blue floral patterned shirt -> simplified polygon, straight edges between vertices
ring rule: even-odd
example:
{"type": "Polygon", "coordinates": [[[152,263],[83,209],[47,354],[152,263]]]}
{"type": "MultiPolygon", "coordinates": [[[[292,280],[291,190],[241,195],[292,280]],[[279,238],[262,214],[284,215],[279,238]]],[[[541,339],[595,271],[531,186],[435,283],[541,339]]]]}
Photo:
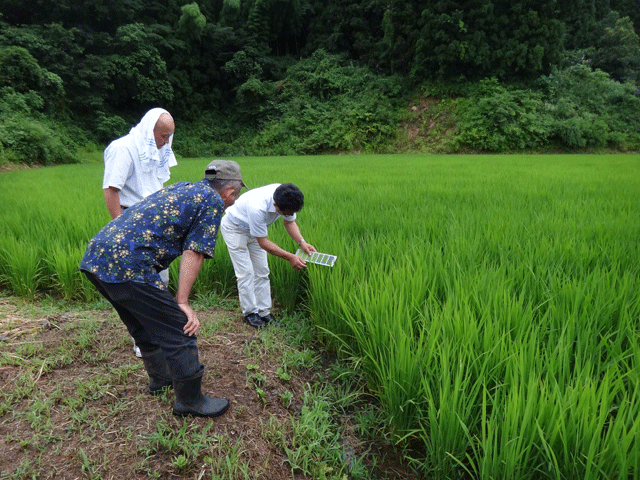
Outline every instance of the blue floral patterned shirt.
{"type": "Polygon", "coordinates": [[[106,225],[89,243],[79,269],[89,271],[104,282],[111,283],[135,282],[148,284],[163,290],[167,289],[157,272],[169,267],[170,263],[185,250],[191,250],[202,254],[207,258],[213,258],[220,221],[225,208],[224,202],[206,179],[196,183],[180,182],[166,187],[123,211],[121,215],[106,225]]]}

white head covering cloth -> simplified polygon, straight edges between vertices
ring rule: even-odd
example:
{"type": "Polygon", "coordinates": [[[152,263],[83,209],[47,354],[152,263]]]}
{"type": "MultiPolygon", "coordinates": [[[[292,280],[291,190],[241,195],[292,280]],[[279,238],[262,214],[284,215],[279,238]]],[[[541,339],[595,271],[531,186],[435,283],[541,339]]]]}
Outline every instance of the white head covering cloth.
{"type": "Polygon", "coordinates": [[[160,116],[164,113],[170,115],[169,112],[161,108],[155,108],[148,111],[137,125],[132,128],[129,132],[133,139],[137,148],[142,166],[146,171],[150,166],[151,162],[155,163],[158,176],[163,183],[167,181],[170,177],[170,173],[169,169],[177,164],[175,156],[171,148],[173,137],[173,133],[170,137],[168,142],[159,149],[157,147],[153,130],[160,116]]]}

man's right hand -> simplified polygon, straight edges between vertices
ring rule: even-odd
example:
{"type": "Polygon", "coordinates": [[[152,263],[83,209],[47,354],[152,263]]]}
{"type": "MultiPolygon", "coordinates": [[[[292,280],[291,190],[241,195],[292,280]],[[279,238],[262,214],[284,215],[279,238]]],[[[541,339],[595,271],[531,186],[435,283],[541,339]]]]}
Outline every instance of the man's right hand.
{"type": "Polygon", "coordinates": [[[121,211],[119,195],[119,190],[114,187],[110,187],[103,189],[103,191],[105,202],[112,219],[114,219],[120,215],[121,211]]]}
{"type": "Polygon", "coordinates": [[[184,334],[191,336],[196,335],[200,328],[200,323],[195,311],[191,308],[189,304],[183,303],[178,303],[179,306],[183,311],[186,315],[188,320],[184,327],[184,334]]]}
{"type": "Polygon", "coordinates": [[[290,264],[294,270],[300,270],[306,268],[306,261],[304,260],[300,257],[294,254],[293,253],[289,259],[290,264]]]}

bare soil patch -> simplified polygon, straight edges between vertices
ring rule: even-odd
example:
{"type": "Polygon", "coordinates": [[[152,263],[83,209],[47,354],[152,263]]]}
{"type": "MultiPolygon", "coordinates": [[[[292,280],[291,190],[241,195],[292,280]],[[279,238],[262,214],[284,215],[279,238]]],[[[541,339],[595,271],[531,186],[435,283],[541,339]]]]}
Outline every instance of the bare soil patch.
{"type": "MultiPolygon", "coordinates": [[[[274,416],[287,435],[286,427],[300,413],[303,395],[307,386],[328,381],[323,369],[296,369],[289,381],[283,382],[277,372],[283,360],[271,353],[256,357],[264,348],[256,330],[242,323],[234,312],[212,309],[197,311],[202,325],[217,326],[198,338],[200,357],[205,367],[203,390],[205,394],[229,398],[232,407],[217,419],[174,417],[170,411],[174,396],[172,391],[158,398],[148,394],[148,378],[140,360],[134,356],[130,338],[112,310],[76,311],[65,314],[31,317],[12,301],[0,297],[0,388],[0,478],[49,478],[73,479],[94,478],[129,480],[143,478],[202,479],[212,478],[211,466],[207,463],[207,455],[224,455],[232,445],[241,449],[240,461],[248,465],[249,478],[277,480],[311,478],[292,471],[283,450],[264,438],[262,425],[274,416]],[[176,467],[177,450],[202,447],[187,444],[168,449],[154,438],[178,438],[184,431],[203,435],[212,442],[183,467],[176,467]],[[264,396],[260,398],[248,376],[256,364],[265,378],[261,386],[264,396]],[[91,342],[78,348],[83,335],[81,326],[92,325],[91,342]],[[291,404],[286,408],[280,396],[287,391],[292,393],[291,404]],[[67,348],[73,361],[61,361],[67,348]]],[[[355,435],[353,419],[347,414],[340,414],[333,419],[342,432],[341,438],[347,455],[363,456],[370,465],[377,463],[375,478],[414,478],[403,464],[401,457],[387,441],[365,441],[355,435]]],[[[326,365],[331,360],[325,357],[320,365],[326,365]]]]}

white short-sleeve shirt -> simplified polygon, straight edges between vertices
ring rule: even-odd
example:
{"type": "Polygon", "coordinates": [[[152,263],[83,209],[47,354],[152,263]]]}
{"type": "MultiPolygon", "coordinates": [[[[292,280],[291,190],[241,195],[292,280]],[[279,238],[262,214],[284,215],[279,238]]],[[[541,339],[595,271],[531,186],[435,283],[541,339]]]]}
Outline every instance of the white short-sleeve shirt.
{"type": "Polygon", "coordinates": [[[120,205],[129,207],[151,194],[163,188],[163,182],[159,175],[158,169],[155,162],[147,162],[143,165],[139,158],[139,154],[131,135],[127,135],[111,142],[105,150],[104,155],[105,167],[103,181],[103,189],[114,187],[119,189],[120,205]]]}
{"type": "Polygon", "coordinates": [[[281,216],[288,221],[295,221],[296,217],[295,213],[291,216],[284,216],[277,213],[274,203],[273,195],[275,191],[280,184],[272,184],[250,190],[241,195],[234,204],[226,209],[225,216],[235,225],[245,230],[248,235],[255,237],[267,237],[267,227],[273,223],[281,216]]]}

